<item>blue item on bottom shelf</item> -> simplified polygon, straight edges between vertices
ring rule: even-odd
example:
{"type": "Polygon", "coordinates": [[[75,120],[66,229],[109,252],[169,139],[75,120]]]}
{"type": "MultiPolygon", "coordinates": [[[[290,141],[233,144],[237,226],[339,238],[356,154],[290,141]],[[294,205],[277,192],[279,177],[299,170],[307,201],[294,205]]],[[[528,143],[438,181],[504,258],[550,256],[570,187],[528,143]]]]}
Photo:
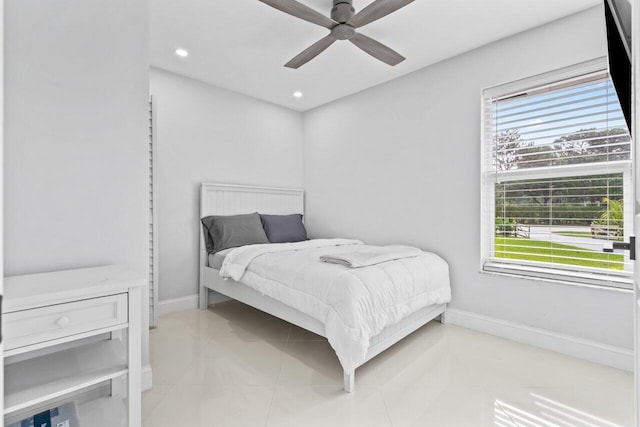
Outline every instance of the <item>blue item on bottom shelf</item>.
{"type": "MultiPolygon", "coordinates": [[[[36,427],[52,427],[51,420],[51,411],[47,410],[47,411],[37,414],[33,416],[33,426],[36,427]]],[[[22,427],[27,427],[26,423],[23,420],[22,427]]]]}
{"type": "Polygon", "coordinates": [[[43,412],[36,414],[19,422],[14,422],[6,427],[80,427],[75,402],[70,402],[43,412]]]}

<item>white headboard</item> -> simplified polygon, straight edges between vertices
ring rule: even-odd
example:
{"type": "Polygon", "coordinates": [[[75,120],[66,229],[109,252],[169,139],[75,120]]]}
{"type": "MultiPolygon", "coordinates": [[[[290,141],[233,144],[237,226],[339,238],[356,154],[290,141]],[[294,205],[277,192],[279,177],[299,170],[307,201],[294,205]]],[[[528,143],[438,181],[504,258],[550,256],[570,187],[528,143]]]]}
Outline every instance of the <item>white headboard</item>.
{"type": "MultiPolygon", "coordinates": [[[[235,185],[212,183],[201,183],[200,218],[211,215],[232,215],[252,213],[257,212],[267,214],[290,214],[297,213],[304,214],[304,191],[299,189],[261,187],[241,185],[235,185]]],[[[202,269],[207,263],[207,254],[201,225],[198,220],[198,230],[200,238],[200,266],[202,275],[202,269]]]]}
{"type": "Polygon", "coordinates": [[[210,215],[231,215],[252,213],[256,212],[268,214],[288,214],[297,213],[304,214],[304,191],[299,189],[260,187],[253,186],[210,183],[201,183],[200,218],[210,215]]]}

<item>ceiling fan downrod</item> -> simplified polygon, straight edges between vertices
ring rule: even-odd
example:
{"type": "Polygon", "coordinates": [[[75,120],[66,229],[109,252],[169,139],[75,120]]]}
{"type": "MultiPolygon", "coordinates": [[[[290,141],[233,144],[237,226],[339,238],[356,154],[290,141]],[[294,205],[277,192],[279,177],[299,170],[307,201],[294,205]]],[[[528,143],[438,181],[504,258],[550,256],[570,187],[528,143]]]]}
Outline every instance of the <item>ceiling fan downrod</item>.
{"type": "Polygon", "coordinates": [[[331,18],[335,21],[341,24],[348,22],[355,13],[355,11],[352,5],[352,0],[333,0],[333,7],[331,11],[331,18]]]}

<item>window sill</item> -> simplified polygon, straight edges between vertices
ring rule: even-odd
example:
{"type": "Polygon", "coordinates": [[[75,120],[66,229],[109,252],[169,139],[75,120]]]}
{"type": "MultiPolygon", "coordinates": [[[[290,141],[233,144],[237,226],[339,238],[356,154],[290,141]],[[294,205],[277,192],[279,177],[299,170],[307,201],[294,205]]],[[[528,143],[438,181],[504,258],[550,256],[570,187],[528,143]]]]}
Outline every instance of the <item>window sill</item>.
{"type": "Polygon", "coordinates": [[[553,283],[572,286],[626,293],[633,293],[633,279],[629,276],[611,276],[607,279],[602,278],[601,275],[577,272],[561,272],[554,270],[542,268],[523,268],[519,266],[506,266],[502,264],[497,264],[487,263],[479,273],[486,274],[553,283]]]}

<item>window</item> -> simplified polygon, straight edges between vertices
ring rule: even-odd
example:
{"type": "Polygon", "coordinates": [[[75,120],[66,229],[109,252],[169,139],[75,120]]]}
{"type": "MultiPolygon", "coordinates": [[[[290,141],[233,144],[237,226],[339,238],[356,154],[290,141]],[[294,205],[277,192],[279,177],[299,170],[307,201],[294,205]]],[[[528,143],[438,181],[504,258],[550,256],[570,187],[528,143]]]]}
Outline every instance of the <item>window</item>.
{"type": "Polygon", "coordinates": [[[630,288],[632,265],[627,254],[617,250],[610,252],[614,241],[627,241],[632,229],[633,209],[632,153],[630,137],[618,100],[603,59],[483,90],[482,209],[482,270],[489,271],[630,288]]]}

